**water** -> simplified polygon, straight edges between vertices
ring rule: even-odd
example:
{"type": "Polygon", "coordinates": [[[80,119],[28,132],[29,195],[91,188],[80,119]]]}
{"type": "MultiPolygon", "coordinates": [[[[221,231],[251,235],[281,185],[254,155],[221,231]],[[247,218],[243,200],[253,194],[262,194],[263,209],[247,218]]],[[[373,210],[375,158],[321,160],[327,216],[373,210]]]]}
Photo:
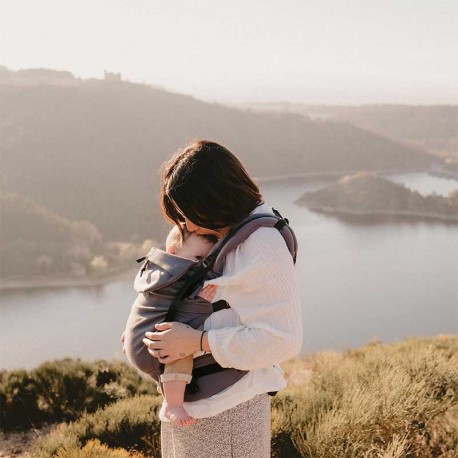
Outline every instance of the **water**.
{"type": "Polygon", "coordinates": [[[416,174],[393,174],[386,176],[391,180],[398,183],[403,184],[410,189],[418,192],[423,195],[429,195],[434,193],[440,195],[447,196],[452,191],[456,190],[458,187],[458,182],[453,179],[434,177],[424,173],[420,173],[416,174]]]}
{"type": "MultiPolygon", "coordinates": [[[[458,225],[417,221],[392,221],[381,224],[343,222],[332,216],[316,214],[294,204],[293,200],[306,191],[319,188],[326,183],[291,180],[286,183],[263,183],[261,187],[267,201],[289,218],[298,238],[300,249],[298,265],[301,282],[304,328],[303,352],[358,347],[375,338],[389,343],[409,337],[436,335],[440,333],[457,333],[458,329],[458,225]]],[[[131,304],[136,296],[130,282],[118,282],[98,287],[57,289],[3,293],[0,311],[0,367],[8,369],[23,367],[31,368],[46,360],[64,357],[80,357],[87,360],[99,358],[123,358],[119,341],[131,304]]],[[[394,178],[423,193],[447,194],[458,182],[423,174],[399,175],[394,178]]]]}

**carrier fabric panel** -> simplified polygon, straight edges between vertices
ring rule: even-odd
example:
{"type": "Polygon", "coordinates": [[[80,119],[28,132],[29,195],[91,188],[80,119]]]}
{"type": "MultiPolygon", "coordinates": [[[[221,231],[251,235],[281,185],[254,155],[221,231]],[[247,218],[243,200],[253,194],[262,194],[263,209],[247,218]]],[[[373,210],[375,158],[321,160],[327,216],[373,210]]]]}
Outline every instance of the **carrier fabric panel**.
{"type": "MultiPolygon", "coordinates": [[[[159,361],[150,355],[142,340],[146,332],[155,330],[155,324],[163,322],[170,305],[178,291],[198,263],[195,261],[172,255],[154,247],[148,255],[144,265],[137,275],[134,284],[135,288],[139,294],[132,307],[126,326],[125,342],[126,356],[134,366],[158,380],[161,370],[159,361]]],[[[192,299],[184,299],[175,316],[175,321],[187,324],[196,329],[202,327],[205,320],[213,311],[213,307],[211,303],[199,297],[192,299]]]]}

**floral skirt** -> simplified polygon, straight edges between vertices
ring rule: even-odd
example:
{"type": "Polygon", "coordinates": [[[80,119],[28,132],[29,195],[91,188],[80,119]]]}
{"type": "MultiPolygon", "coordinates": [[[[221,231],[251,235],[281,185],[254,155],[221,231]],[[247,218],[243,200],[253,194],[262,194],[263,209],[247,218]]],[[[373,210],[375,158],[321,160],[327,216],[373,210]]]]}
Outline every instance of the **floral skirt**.
{"type": "Polygon", "coordinates": [[[238,405],[213,417],[197,419],[194,425],[189,427],[176,426],[170,423],[162,422],[161,429],[162,458],[270,458],[271,427],[270,422],[270,398],[268,394],[261,394],[244,403],[238,405]]]}

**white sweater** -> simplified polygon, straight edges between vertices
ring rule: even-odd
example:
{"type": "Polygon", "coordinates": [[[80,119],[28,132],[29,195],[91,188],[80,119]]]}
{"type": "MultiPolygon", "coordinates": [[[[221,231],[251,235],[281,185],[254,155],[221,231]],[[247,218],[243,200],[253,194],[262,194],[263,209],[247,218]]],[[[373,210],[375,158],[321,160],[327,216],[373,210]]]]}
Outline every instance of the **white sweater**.
{"type": "MultiPolygon", "coordinates": [[[[302,318],[296,272],[291,256],[281,235],[277,229],[260,227],[232,252],[228,254],[222,276],[204,283],[218,286],[214,302],[224,298],[232,307],[214,313],[204,322],[204,329],[208,331],[209,346],[216,361],[223,367],[231,367],[251,371],[233,385],[210,398],[183,404],[190,415],[196,418],[203,418],[213,416],[244,402],[259,394],[283,389],[286,385],[282,370],[278,364],[297,355],[301,348],[302,336],[302,318]]],[[[271,212],[271,207],[263,203],[251,213],[271,212]]],[[[160,420],[167,421],[161,408],[160,420]]]]}

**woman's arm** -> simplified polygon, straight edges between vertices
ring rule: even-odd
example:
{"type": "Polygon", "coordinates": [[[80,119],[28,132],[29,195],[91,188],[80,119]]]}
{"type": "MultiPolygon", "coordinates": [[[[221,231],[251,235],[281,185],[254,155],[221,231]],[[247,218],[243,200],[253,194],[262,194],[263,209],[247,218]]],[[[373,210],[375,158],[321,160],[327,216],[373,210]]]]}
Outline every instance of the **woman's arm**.
{"type": "Polygon", "coordinates": [[[265,367],[288,359],[297,355],[300,350],[302,339],[302,318],[296,273],[292,258],[280,233],[274,228],[260,228],[233,252],[227,256],[224,275],[206,283],[218,286],[214,300],[225,299],[238,315],[241,322],[240,326],[208,330],[208,343],[215,359],[221,366],[247,370],[265,367]]]}

